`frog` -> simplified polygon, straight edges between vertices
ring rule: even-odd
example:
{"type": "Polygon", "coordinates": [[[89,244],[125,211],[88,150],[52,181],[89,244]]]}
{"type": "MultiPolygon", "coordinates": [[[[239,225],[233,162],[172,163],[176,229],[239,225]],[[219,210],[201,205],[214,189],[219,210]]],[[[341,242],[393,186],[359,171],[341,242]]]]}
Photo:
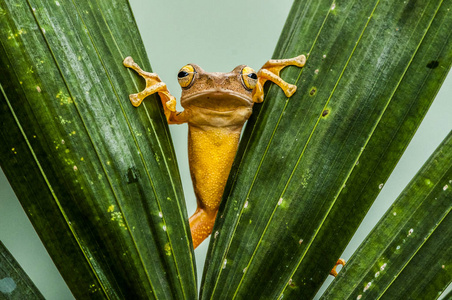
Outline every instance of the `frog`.
{"type": "MultiPolygon", "coordinates": [[[[197,209],[189,219],[190,230],[194,249],[198,247],[212,232],[225,187],[238,147],[243,126],[252,114],[253,105],[264,101],[264,85],[268,80],[281,87],[286,97],[290,97],[297,91],[297,86],[286,82],[280,77],[281,70],[287,66],[304,67],[306,60],[305,54],[293,58],[283,59],[270,59],[256,72],[250,67],[246,65],[239,65],[230,72],[225,73],[204,71],[201,67],[195,64],[187,64],[179,70],[177,77],[182,90],[180,102],[184,110],[180,112],[176,111],[176,98],[170,94],[166,85],[157,74],[144,71],[130,56],[126,57],[123,62],[125,67],[132,69],[146,80],[146,88],[141,92],[129,95],[130,103],[137,108],[146,97],[155,93],[159,95],[168,124],[188,124],[188,156],[190,173],[197,202],[197,209]]],[[[337,265],[345,265],[344,259],[339,259],[329,274],[337,277],[337,265]]]]}
{"type": "Polygon", "coordinates": [[[132,69],[145,79],[146,85],[143,91],[128,96],[133,106],[138,107],[147,96],[157,93],[159,95],[168,124],[188,124],[188,153],[189,167],[197,203],[197,208],[194,214],[189,218],[189,222],[193,245],[195,249],[211,234],[226,184],[238,147],[242,128],[252,113],[254,103],[261,103],[264,99],[264,85],[268,80],[276,83],[284,92],[287,97],[291,97],[296,91],[297,87],[284,81],[279,75],[282,69],[288,66],[295,66],[301,68],[305,65],[306,58],[303,54],[293,58],[268,60],[257,72],[247,65],[239,65],[230,72],[206,72],[199,66],[195,64],[188,64],[182,67],[177,75],[178,81],[182,89],[180,104],[185,109],[181,112],[176,111],[176,99],[168,90],[167,86],[157,74],[144,71],[130,56],[125,58],[123,62],[124,66],[132,69]]]}

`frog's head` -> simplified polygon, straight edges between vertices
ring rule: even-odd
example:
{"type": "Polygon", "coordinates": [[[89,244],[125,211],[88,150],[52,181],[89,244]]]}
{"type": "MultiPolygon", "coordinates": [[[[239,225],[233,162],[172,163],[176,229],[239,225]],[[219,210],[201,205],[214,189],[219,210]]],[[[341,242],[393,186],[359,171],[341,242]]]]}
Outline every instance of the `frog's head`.
{"type": "Polygon", "coordinates": [[[193,64],[189,64],[180,69],[178,76],[178,81],[182,88],[181,104],[184,108],[197,107],[221,112],[234,110],[245,107],[249,108],[253,106],[252,96],[252,92],[257,83],[257,75],[253,69],[245,65],[238,66],[228,73],[212,72],[214,73],[205,72],[200,66],[193,64]]]}

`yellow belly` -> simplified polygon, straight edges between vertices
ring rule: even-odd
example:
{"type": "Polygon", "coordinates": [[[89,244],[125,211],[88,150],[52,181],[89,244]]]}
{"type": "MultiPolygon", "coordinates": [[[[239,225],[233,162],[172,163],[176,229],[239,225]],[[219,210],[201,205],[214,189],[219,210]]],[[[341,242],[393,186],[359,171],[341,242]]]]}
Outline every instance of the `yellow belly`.
{"type": "Polygon", "coordinates": [[[237,127],[198,127],[189,125],[188,151],[190,170],[198,206],[196,211],[190,218],[190,226],[194,249],[209,236],[212,231],[217,213],[223,194],[225,185],[231,169],[232,164],[236,154],[240,136],[241,126],[237,127]]]}
{"type": "Polygon", "coordinates": [[[190,170],[194,188],[198,204],[198,208],[211,212],[218,210],[226,182],[234,159],[237,151],[241,128],[222,127],[220,128],[213,127],[201,128],[193,126],[189,126],[188,143],[188,150],[190,170]]]}

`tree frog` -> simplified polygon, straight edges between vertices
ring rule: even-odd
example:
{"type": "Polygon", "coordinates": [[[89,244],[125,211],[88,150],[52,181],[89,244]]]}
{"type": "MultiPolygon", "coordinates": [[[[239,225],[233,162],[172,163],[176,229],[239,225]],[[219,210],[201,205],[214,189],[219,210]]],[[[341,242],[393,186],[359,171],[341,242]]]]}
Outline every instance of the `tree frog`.
{"type": "Polygon", "coordinates": [[[287,66],[292,65],[302,68],[305,64],[306,58],[303,54],[294,58],[273,60],[267,61],[258,72],[247,66],[243,65],[238,66],[228,73],[206,72],[196,64],[188,64],[181,68],[177,75],[179,83],[182,89],[181,102],[184,111],[177,113],[175,97],[170,94],[165,83],[156,74],[143,71],[129,56],[122,62],[125,66],[134,70],[146,80],[146,86],[144,90],[138,93],[130,95],[130,102],[137,107],[149,95],[156,93],[160,96],[166,117],[169,124],[177,124],[188,123],[188,146],[189,166],[197,202],[197,210],[189,219],[191,233],[194,249],[209,236],[212,230],[222,197],[227,179],[237,150],[242,128],[245,122],[251,116],[253,104],[262,102],[264,94],[263,87],[265,82],[269,80],[277,84],[284,92],[287,97],[291,97],[296,90],[296,86],[287,83],[279,77],[280,71],[287,66]]]}

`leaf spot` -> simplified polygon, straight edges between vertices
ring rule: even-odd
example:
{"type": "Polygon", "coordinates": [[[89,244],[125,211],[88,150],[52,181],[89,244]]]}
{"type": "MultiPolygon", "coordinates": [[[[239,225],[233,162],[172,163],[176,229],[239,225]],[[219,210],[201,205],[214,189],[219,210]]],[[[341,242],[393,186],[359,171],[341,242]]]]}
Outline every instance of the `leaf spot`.
{"type": "Polygon", "coordinates": [[[129,167],[126,176],[128,185],[129,184],[138,182],[139,175],[137,169],[134,167],[129,167]]]}
{"type": "Polygon", "coordinates": [[[309,93],[311,95],[309,96],[314,96],[316,94],[317,90],[315,87],[312,87],[309,93]]]}
{"type": "MultiPolygon", "coordinates": [[[[14,280],[10,277],[7,277],[0,280],[0,292],[4,294],[9,294],[13,292],[16,288],[17,286],[14,280]]],[[[9,298],[8,296],[7,298],[9,298]]]]}
{"type": "Polygon", "coordinates": [[[371,287],[372,283],[370,282],[368,282],[368,283],[363,290],[363,292],[365,292],[371,287]]]}
{"type": "Polygon", "coordinates": [[[431,61],[425,66],[430,69],[434,69],[438,67],[439,66],[439,62],[435,60],[431,61]]]}
{"type": "Polygon", "coordinates": [[[166,243],[164,247],[165,253],[167,256],[171,256],[172,254],[171,250],[171,246],[169,242],[167,243],[166,243]]]}

